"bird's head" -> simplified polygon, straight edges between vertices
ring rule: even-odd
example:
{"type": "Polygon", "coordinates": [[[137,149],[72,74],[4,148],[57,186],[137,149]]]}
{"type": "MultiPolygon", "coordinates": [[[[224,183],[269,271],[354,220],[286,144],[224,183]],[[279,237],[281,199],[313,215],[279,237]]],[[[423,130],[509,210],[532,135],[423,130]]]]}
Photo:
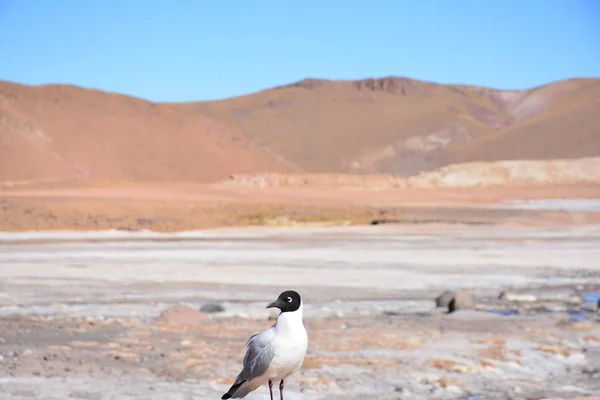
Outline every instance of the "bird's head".
{"type": "Polygon", "coordinates": [[[269,304],[266,308],[276,308],[280,309],[282,313],[285,312],[292,312],[298,310],[302,304],[302,301],[300,296],[297,292],[292,290],[288,290],[281,293],[277,299],[277,300],[269,304]]]}

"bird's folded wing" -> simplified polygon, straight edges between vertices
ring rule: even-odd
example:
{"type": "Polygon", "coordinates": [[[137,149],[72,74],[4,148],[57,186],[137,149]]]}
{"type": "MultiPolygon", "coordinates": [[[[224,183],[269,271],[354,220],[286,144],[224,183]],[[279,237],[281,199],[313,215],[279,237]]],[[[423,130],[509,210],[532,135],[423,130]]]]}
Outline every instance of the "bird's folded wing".
{"type": "Polygon", "coordinates": [[[248,340],[246,354],[243,360],[243,368],[239,378],[249,381],[265,373],[274,357],[274,350],[272,345],[273,331],[270,329],[254,335],[248,340]]]}

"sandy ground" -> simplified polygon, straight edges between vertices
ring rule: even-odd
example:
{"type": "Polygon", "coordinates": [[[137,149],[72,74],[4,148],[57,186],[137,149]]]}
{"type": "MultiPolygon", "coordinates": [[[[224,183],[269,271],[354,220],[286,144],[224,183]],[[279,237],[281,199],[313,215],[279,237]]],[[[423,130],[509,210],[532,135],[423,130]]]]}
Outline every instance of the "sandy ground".
{"type": "MultiPolygon", "coordinates": [[[[283,289],[296,288],[306,300],[305,322],[310,336],[310,349],[303,369],[287,385],[287,400],[348,399],[537,399],[547,397],[573,398],[600,394],[600,323],[595,307],[600,287],[600,192],[598,186],[574,187],[367,190],[335,187],[279,188],[232,187],[227,185],[98,183],[89,185],[6,187],[0,188],[0,399],[219,399],[238,371],[247,336],[267,327],[274,316],[263,307],[283,289]],[[433,299],[445,289],[464,289],[476,299],[476,309],[449,314],[435,307],[433,299]],[[169,325],[156,322],[160,313],[180,303],[197,310],[208,305],[223,307],[220,312],[204,312],[169,325]],[[500,300],[498,295],[507,289],[513,294],[500,300]]],[[[247,398],[266,399],[265,387],[247,398]]]]}
{"type": "MultiPolygon", "coordinates": [[[[215,399],[225,392],[239,368],[247,336],[267,327],[274,315],[263,307],[283,289],[295,288],[303,294],[306,304],[305,319],[311,346],[303,369],[287,383],[287,400],[348,399],[535,399],[546,397],[573,398],[600,394],[600,322],[595,307],[600,288],[600,225],[588,224],[570,225],[546,223],[542,226],[528,225],[415,224],[311,228],[265,227],[210,230],[175,234],[120,231],[87,233],[71,232],[3,233],[0,237],[0,399],[215,399]],[[197,309],[210,304],[224,307],[219,313],[199,313],[190,326],[160,324],[156,319],[162,311],[178,303],[197,309]],[[476,309],[447,314],[432,302],[442,290],[464,288],[476,298],[476,309]],[[506,289],[513,294],[501,300],[497,296],[506,289]]],[[[265,387],[247,398],[268,399],[265,387]]]]}
{"type": "Polygon", "coordinates": [[[525,210],[503,204],[509,201],[578,199],[595,201],[600,199],[600,185],[583,186],[511,187],[420,189],[374,189],[313,186],[302,188],[266,188],[174,183],[130,183],[98,182],[68,186],[54,185],[0,188],[0,231],[47,230],[102,230],[111,229],[130,230],[179,231],[231,226],[264,225],[290,225],[310,223],[367,224],[379,219],[398,220],[409,223],[437,222],[448,223],[538,223],[545,222],[571,224],[600,223],[599,207],[556,207],[525,210]]]}

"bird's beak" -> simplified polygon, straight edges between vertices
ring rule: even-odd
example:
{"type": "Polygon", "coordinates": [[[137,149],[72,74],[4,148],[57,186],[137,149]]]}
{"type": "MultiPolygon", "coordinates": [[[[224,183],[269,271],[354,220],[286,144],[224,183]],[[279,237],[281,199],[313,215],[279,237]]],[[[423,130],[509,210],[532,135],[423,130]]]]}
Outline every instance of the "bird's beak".
{"type": "Polygon", "coordinates": [[[279,308],[279,305],[277,301],[273,302],[269,304],[268,304],[266,308],[268,309],[269,308],[279,308]]]}

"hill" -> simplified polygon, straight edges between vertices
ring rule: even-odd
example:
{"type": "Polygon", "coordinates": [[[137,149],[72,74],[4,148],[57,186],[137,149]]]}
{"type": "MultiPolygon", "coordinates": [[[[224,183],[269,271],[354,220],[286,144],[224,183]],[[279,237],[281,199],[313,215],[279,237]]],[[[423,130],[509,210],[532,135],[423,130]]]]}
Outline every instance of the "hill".
{"type": "Polygon", "coordinates": [[[217,121],[179,107],[153,103],[132,97],[66,85],[27,86],[0,80],[0,180],[55,180],[74,179],[89,180],[100,179],[146,181],[212,181],[243,170],[248,173],[272,170],[286,171],[274,158],[252,149],[243,136],[217,121]]]}
{"type": "Polygon", "coordinates": [[[571,79],[521,91],[509,91],[463,85],[445,85],[399,77],[350,81],[310,79],[230,99],[187,103],[154,103],[132,97],[66,85],[32,86],[0,81],[0,180],[104,179],[142,181],[218,181],[230,175],[296,171],[300,172],[355,173],[412,175],[452,164],[478,161],[567,159],[600,156],[600,79],[571,79]]]}
{"type": "Polygon", "coordinates": [[[444,85],[398,77],[352,81],[335,81],[308,79],[293,84],[225,100],[190,104],[185,106],[222,121],[264,144],[302,170],[308,172],[394,173],[408,175],[453,163],[483,161],[590,157],[600,155],[600,79],[572,79],[522,91],[510,91],[462,85],[444,85]]]}

